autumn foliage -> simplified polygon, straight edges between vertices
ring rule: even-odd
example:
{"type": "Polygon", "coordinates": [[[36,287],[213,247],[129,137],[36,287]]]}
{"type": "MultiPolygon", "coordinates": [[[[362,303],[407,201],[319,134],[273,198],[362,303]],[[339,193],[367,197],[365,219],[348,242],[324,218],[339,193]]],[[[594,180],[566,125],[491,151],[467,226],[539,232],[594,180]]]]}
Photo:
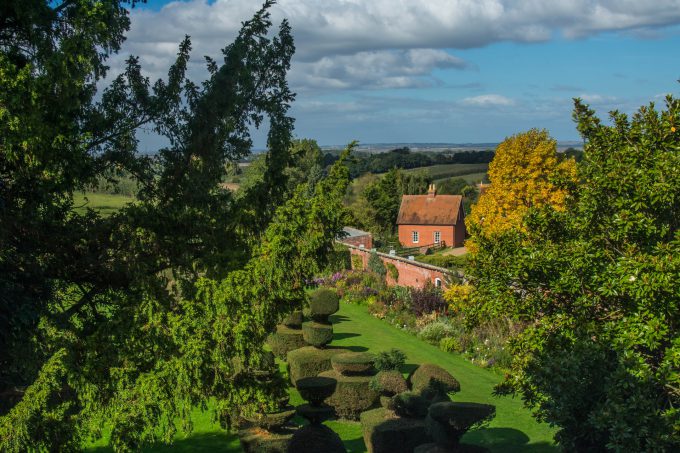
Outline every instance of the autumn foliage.
{"type": "Polygon", "coordinates": [[[523,229],[522,220],[528,209],[534,206],[549,205],[558,210],[563,210],[569,197],[570,189],[576,182],[576,165],[574,159],[564,159],[557,155],[556,141],[550,137],[545,130],[532,129],[508,138],[497,147],[495,156],[489,167],[488,173],[491,185],[479,199],[466,220],[469,227],[478,229],[478,233],[487,237],[513,229],[523,229]]]}

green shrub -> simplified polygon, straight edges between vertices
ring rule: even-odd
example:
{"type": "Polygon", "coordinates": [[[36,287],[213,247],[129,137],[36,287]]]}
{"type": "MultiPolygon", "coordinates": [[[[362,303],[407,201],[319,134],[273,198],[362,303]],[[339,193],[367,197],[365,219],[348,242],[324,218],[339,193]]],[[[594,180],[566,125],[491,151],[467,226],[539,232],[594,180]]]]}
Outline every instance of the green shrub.
{"type": "Polygon", "coordinates": [[[399,349],[394,348],[388,351],[383,351],[377,354],[375,358],[374,364],[375,368],[380,371],[397,370],[404,364],[406,359],[406,355],[399,349]]]}
{"type": "Polygon", "coordinates": [[[324,324],[312,321],[302,323],[302,330],[304,341],[309,344],[316,347],[322,347],[330,343],[333,337],[333,330],[332,325],[324,324]]]}
{"type": "Polygon", "coordinates": [[[339,310],[339,301],[340,297],[338,296],[337,292],[327,288],[319,288],[310,295],[310,312],[313,319],[322,322],[327,322],[329,316],[339,310]]]}
{"type": "Polygon", "coordinates": [[[424,326],[418,334],[418,338],[419,338],[433,345],[438,345],[443,338],[453,336],[456,334],[456,330],[452,326],[445,322],[440,321],[436,321],[424,326]]]}
{"type": "Polygon", "coordinates": [[[421,396],[415,393],[406,391],[396,395],[392,399],[390,408],[398,415],[404,417],[421,418],[426,416],[430,402],[421,396]]]}
{"type": "Polygon", "coordinates": [[[429,387],[433,381],[438,383],[443,386],[445,392],[456,392],[460,391],[460,384],[449,372],[437,365],[428,363],[424,363],[419,366],[409,377],[412,391],[419,394],[429,387]]]}
{"type": "Polygon", "coordinates": [[[337,415],[339,417],[351,420],[358,420],[361,413],[375,406],[379,399],[379,393],[371,389],[369,385],[372,376],[349,376],[343,375],[333,370],[320,373],[319,377],[326,377],[336,379],[337,383],[335,391],[325,402],[334,408],[337,415]]]}
{"type": "Polygon", "coordinates": [[[337,383],[336,379],[328,377],[315,376],[317,377],[308,377],[296,380],[295,385],[301,396],[304,400],[315,406],[319,406],[323,401],[334,393],[337,383]]]}
{"type": "Polygon", "coordinates": [[[384,395],[392,396],[404,392],[408,390],[408,385],[402,374],[396,370],[388,370],[386,371],[381,371],[376,374],[371,381],[370,385],[372,389],[384,395]]]}
{"type": "Polygon", "coordinates": [[[256,416],[246,418],[247,421],[252,423],[257,426],[267,430],[275,430],[286,424],[295,414],[295,408],[291,406],[289,407],[274,413],[257,414],[256,416]]]}
{"type": "Polygon", "coordinates": [[[353,270],[363,270],[363,260],[361,256],[359,255],[352,255],[351,260],[351,265],[353,270]]]}
{"type": "Polygon", "coordinates": [[[440,340],[439,344],[439,348],[446,352],[461,352],[460,343],[457,338],[453,337],[445,337],[440,340]]]}
{"type": "Polygon", "coordinates": [[[277,326],[277,331],[268,338],[268,343],[276,356],[281,359],[285,359],[288,352],[306,346],[307,344],[304,339],[302,331],[297,329],[292,329],[283,325],[277,326]]]}
{"type": "Polygon", "coordinates": [[[426,420],[427,431],[436,443],[443,445],[454,446],[458,444],[461,437],[471,428],[487,421],[495,416],[495,406],[485,404],[461,402],[442,402],[433,404],[430,406],[426,420]]]}
{"type": "Polygon", "coordinates": [[[364,352],[348,352],[350,353],[336,354],[331,360],[332,368],[339,373],[346,375],[360,375],[371,374],[375,357],[373,354],[364,352]]]}
{"type": "Polygon", "coordinates": [[[296,329],[300,329],[303,321],[303,314],[301,310],[295,310],[284,318],[283,324],[290,328],[296,329]]]}
{"type": "Polygon", "coordinates": [[[395,282],[397,282],[399,277],[399,272],[397,268],[394,264],[390,263],[387,263],[386,266],[387,271],[387,275],[395,282]]]}
{"type": "Polygon", "coordinates": [[[382,278],[384,278],[387,272],[385,265],[380,257],[376,252],[371,252],[367,265],[369,270],[382,278]]]}
{"type": "Polygon", "coordinates": [[[288,370],[290,380],[293,384],[300,379],[307,377],[314,377],[324,371],[331,369],[331,357],[336,354],[347,352],[347,350],[339,348],[319,349],[312,346],[308,346],[291,351],[287,354],[288,370]]]}
{"type": "Polygon", "coordinates": [[[379,408],[363,412],[360,417],[364,442],[369,452],[376,453],[412,453],[416,447],[431,440],[426,431],[425,420],[421,418],[405,418],[393,416],[391,412],[384,408],[379,408]]]}
{"type": "Polygon", "coordinates": [[[296,453],[317,453],[321,452],[328,453],[346,453],[346,450],[339,436],[333,430],[322,424],[310,424],[298,429],[291,438],[288,451],[296,453]]]}

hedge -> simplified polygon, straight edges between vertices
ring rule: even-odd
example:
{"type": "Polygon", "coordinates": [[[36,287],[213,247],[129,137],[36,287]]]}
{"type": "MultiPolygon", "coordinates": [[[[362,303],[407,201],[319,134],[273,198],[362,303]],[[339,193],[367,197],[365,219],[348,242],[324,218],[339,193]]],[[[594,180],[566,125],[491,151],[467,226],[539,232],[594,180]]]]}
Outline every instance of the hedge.
{"type": "Polygon", "coordinates": [[[445,392],[456,392],[460,391],[460,384],[448,371],[437,365],[429,363],[423,363],[409,377],[409,381],[413,392],[417,393],[421,393],[433,384],[445,392]]]}
{"type": "Polygon", "coordinates": [[[363,412],[360,417],[364,441],[369,453],[412,453],[417,446],[432,440],[427,434],[424,419],[395,417],[392,412],[384,408],[379,408],[363,412]]]}
{"type": "Polygon", "coordinates": [[[335,313],[339,310],[339,295],[333,290],[326,288],[319,288],[310,295],[310,309],[311,317],[315,320],[323,322],[327,322],[329,316],[335,313]]]}
{"type": "Polygon", "coordinates": [[[304,339],[302,330],[292,329],[283,325],[279,325],[276,332],[269,337],[267,341],[271,348],[273,353],[280,359],[285,359],[288,352],[306,346],[307,344],[304,339]]]}
{"type": "Polygon", "coordinates": [[[312,346],[308,346],[290,351],[287,356],[288,371],[291,382],[294,383],[298,380],[307,377],[314,377],[324,371],[331,369],[331,356],[348,351],[346,349],[336,348],[319,349],[312,346]]]}
{"type": "Polygon", "coordinates": [[[345,376],[333,370],[329,370],[319,374],[320,377],[326,377],[336,379],[337,383],[335,391],[325,402],[334,408],[338,417],[353,420],[358,420],[361,413],[375,406],[379,400],[379,393],[371,389],[369,385],[371,378],[370,376],[345,376]]]}
{"type": "Polygon", "coordinates": [[[373,365],[375,358],[374,354],[363,352],[351,352],[347,353],[339,354],[333,357],[331,361],[333,369],[339,373],[346,375],[360,375],[373,374],[374,369],[373,365]]]}
{"type": "Polygon", "coordinates": [[[319,348],[324,346],[331,342],[333,337],[333,330],[332,325],[324,324],[312,321],[302,323],[302,330],[304,341],[311,345],[319,348]]]}
{"type": "Polygon", "coordinates": [[[387,396],[393,396],[408,390],[408,386],[406,380],[400,372],[395,370],[389,370],[387,371],[380,371],[373,377],[371,385],[372,389],[377,391],[387,396]]]}
{"type": "Polygon", "coordinates": [[[302,427],[293,435],[289,445],[289,452],[298,453],[346,453],[346,450],[339,436],[334,431],[322,424],[311,424],[302,427]]]}

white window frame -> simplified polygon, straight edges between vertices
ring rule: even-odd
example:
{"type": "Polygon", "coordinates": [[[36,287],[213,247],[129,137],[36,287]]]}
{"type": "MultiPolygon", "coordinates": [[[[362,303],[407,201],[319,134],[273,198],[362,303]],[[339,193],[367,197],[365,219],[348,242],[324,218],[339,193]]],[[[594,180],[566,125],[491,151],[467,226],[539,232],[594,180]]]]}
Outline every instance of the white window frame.
{"type": "Polygon", "coordinates": [[[414,244],[419,242],[419,232],[417,231],[412,231],[412,243],[414,243],[414,244]]]}
{"type": "Polygon", "coordinates": [[[435,283],[435,287],[440,288],[442,286],[442,282],[440,278],[435,278],[434,285],[435,283]]]}
{"type": "Polygon", "coordinates": [[[434,244],[439,244],[441,241],[441,233],[440,231],[436,231],[434,232],[434,236],[433,238],[434,244]]]}

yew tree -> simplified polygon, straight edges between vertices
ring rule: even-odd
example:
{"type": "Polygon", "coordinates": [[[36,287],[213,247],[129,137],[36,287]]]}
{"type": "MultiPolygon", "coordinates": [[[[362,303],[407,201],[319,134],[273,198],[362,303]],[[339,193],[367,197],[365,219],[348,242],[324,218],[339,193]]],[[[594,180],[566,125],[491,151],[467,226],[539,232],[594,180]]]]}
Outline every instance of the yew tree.
{"type": "Polygon", "coordinates": [[[304,282],[323,264],[345,219],[341,202],[350,176],[341,158],[325,178],[288,188],[288,176],[295,161],[291,149],[293,120],[287,113],[294,96],[285,80],[294,48],[289,24],[284,20],[274,33],[268,11],[274,2],[268,1],[241,29],[234,41],[224,47],[221,61],[207,60],[207,79],[200,86],[185,77],[191,46],[188,36],[179,46],[176,61],[169,69],[167,79],[153,82],[142,75],[139,59],[130,56],[122,72],[98,95],[97,88],[107,73],[106,59],[119,49],[129,26],[128,9],[136,1],[92,0],[8,0],[0,9],[0,451],[81,450],[82,440],[110,427],[112,446],[117,450],[133,449],[149,441],[170,441],[177,430],[191,430],[191,409],[210,405],[225,428],[241,415],[268,409],[284,390],[282,386],[265,385],[253,377],[262,366],[262,344],[281,316],[305,301],[304,282]],[[135,201],[107,218],[92,210],[80,215],[74,208],[72,195],[104,180],[115,186],[121,177],[132,178],[139,188],[135,201]],[[266,163],[262,178],[237,197],[219,186],[228,164],[251,153],[251,128],[268,125],[266,163]],[[166,138],[168,144],[151,155],[138,153],[137,133],[142,126],[166,138]]]}

